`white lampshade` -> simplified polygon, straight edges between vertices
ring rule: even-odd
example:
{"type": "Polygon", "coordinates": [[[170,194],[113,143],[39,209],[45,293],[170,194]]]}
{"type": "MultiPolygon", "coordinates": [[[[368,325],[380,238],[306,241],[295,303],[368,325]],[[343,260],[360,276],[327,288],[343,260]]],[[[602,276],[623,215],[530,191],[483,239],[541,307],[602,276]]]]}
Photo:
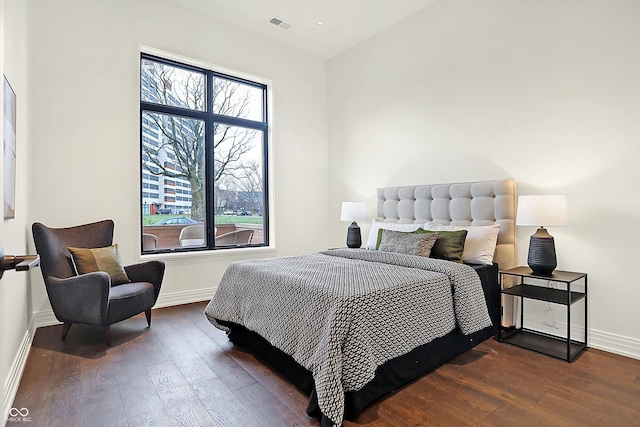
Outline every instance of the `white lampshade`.
{"type": "Polygon", "coordinates": [[[341,221],[355,221],[366,220],[368,217],[367,212],[367,208],[366,203],[362,202],[342,202],[341,215],[341,221]]]}
{"type": "Polygon", "coordinates": [[[549,227],[554,226],[568,226],[568,217],[566,203],[566,199],[564,195],[530,195],[528,196],[518,196],[518,207],[516,219],[516,225],[525,226],[549,227]]]}

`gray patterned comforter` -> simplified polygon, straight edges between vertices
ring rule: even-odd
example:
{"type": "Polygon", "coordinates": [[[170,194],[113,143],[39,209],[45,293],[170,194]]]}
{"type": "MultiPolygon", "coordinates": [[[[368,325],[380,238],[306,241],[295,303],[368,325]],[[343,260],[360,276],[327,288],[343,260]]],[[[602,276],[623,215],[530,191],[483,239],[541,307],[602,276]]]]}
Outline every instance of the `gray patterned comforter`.
{"type": "Polygon", "coordinates": [[[446,334],[458,326],[464,334],[470,334],[491,325],[479,277],[471,267],[446,261],[388,252],[362,250],[338,249],[315,254],[235,262],[227,269],[213,298],[205,309],[206,316],[213,325],[225,330],[215,319],[239,324],[259,334],[276,347],[288,354],[313,374],[320,410],[336,425],[342,425],[345,392],[358,390],[373,379],[377,367],[387,361],[446,334]]]}

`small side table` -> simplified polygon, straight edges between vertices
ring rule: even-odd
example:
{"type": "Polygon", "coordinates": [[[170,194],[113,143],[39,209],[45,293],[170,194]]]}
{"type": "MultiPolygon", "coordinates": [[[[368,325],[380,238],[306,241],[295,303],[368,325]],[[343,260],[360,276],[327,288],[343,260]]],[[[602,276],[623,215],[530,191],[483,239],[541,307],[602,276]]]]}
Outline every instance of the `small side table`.
{"type": "Polygon", "coordinates": [[[499,274],[501,286],[504,282],[505,275],[519,278],[519,283],[511,287],[502,289],[501,294],[515,296],[520,298],[520,327],[514,330],[508,331],[501,330],[499,334],[499,341],[504,342],[564,360],[570,362],[587,347],[587,273],[555,270],[550,276],[534,275],[529,267],[519,267],[511,269],[500,271],[499,274]],[[567,314],[567,330],[566,337],[560,337],[524,328],[524,298],[543,301],[566,306],[567,314]],[[584,301],[584,341],[571,340],[571,307],[579,301],[584,301]],[[566,284],[566,289],[554,289],[524,282],[528,279],[536,279],[562,283],[566,284]],[[583,291],[572,290],[572,285],[578,287],[576,282],[583,279],[583,291]]]}

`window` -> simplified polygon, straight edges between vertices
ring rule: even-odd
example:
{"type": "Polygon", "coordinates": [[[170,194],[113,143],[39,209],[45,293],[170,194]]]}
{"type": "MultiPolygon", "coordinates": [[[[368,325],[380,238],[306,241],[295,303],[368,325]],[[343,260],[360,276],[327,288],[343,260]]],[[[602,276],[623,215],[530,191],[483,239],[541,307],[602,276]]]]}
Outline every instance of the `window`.
{"type": "Polygon", "coordinates": [[[268,189],[267,161],[268,133],[266,96],[268,87],[264,84],[142,53],[140,75],[141,123],[140,136],[141,158],[141,203],[142,233],[156,235],[157,248],[142,247],[143,253],[204,250],[262,246],[268,246],[268,189]],[[152,193],[142,189],[160,190],[152,193]],[[176,192],[187,196],[175,196],[176,192]]]}

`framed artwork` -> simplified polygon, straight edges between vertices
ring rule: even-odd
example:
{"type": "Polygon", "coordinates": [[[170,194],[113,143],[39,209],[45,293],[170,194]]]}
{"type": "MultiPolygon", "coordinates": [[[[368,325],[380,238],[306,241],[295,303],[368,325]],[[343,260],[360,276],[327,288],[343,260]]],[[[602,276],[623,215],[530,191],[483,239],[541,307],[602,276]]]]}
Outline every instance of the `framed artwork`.
{"type": "Polygon", "coordinates": [[[17,119],[16,96],[8,81],[4,75],[4,139],[3,137],[4,145],[4,219],[11,219],[15,217],[16,168],[16,123],[17,119]]]}

